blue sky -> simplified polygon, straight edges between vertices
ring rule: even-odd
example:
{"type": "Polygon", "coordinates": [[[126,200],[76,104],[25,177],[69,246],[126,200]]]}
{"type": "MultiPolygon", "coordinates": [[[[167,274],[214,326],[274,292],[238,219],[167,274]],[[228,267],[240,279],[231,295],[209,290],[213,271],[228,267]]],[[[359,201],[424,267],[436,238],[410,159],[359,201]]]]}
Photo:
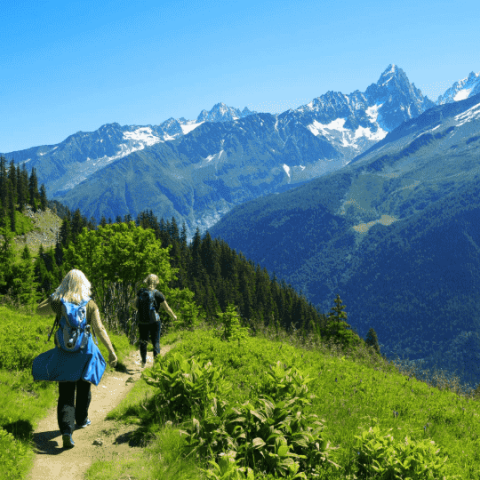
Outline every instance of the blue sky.
{"type": "Polygon", "coordinates": [[[145,0],[59,1],[2,0],[0,10],[0,151],[5,153],[34,146],[58,143],[77,131],[92,131],[107,123],[117,122],[123,125],[157,125],[169,118],[195,119],[203,108],[209,110],[219,101],[234,107],[276,113],[305,104],[330,90],[347,94],[357,90],[364,91],[392,63],[401,67],[417,88],[434,100],[455,82],[480,69],[480,37],[478,33],[480,1],[415,0],[315,1],[290,0],[220,1],[145,0]]]}

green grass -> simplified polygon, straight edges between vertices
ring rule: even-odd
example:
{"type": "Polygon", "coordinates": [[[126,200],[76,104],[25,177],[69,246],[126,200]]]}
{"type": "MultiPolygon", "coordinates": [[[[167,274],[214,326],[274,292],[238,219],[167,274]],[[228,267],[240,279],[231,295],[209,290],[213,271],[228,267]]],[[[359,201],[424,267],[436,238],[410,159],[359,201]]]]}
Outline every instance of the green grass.
{"type": "MultiPolygon", "coordinates": [[[[343,468],[337,471],[333,466],[328,471],[328,479],[344,479],[355,473],[356,436],[378,425],[382,438],[390,433],[396,442],[405,443],[406,435],[412,443],[425,439],[435,442],[439,458],[447,458],[447,478],[476,479],[480,477],[480,404],[474,395],[463,392],[457,378],[447,379],[443,373],[434,372],[428,380],[421,381],[417,369],[396,366],[364,347],[354,352],[343,352],[330,345],[316,342],[312,337],[302,338],[266,330],[242,342],[226,342],[214,337],[211,329],[201,328],[193,332],[173,332],[162,338],[161,344],[177,344],[165,358],[177,352],[187,357],[194,356],[199,363],[212,362],[214,366],[221,367],[226,380],[233,386],[224,399],[231,405],[239,405],[259,395],[263,374],[279,361],[287,369],[295,367],[313,379],[308,385],[309,393],[316,395],[304,412],[318,415],[331,446],[338,448],[330,452],[330,458],[343,468]]],[[[190,417],[175,425],[154,406],[156,388],[140,379],[128,395],[107,417],[121,422],[138,425],[137,438],[145,444],[144,453],[114,462],[95,462],[85,476],[88,480],[138,479],[207,479],[202,469],[209,468],[204,459],[186,457],[185,437],[179,434],[192,422],[190,417]]],[[[1,437],[0,463],[9,467],[3,471],[5,478],[26,479],[34,458],[31,436],[37,424],[57,402],[57,389],[55,384],[47,382],[33,382],[30,369],[24,367],[29,351],[17,348],[18,363],[23,368],[0,369],[0,427],[12,435],[1,437]]],[[[7,306],[0,306],[1,325],[10,332],[21,332],[21,340],[28,343],[27,332],[32,332],[38,353],[53,348],[53,343],[45,344],[46,334],[53,322],[53,317],[41,317],[7,306]]],[[[109,334],[120,362],[117,368],[122,369],[122,358],[133,349],[125,337],[109,334]]],[[[9,343],[1,342],[0,363],[9,355],[9,343]]],[[[255,478],[272,478],[257,472],[255,478]]],[[[108,355],[101,344],[102,354],[108,355]]]]}
{"type": "MultiPolygon", "coordinates": [[[[170,355],[175,351],[222,367],[225,377],[233,386],[226,399],[231,405],[242,403],[256,395],[262,374],[279,360],[286,368],[295,367],[314,379],[308,384],[309,392],[315,395],[310,406],[304,412],[318,415],[325,427],[324,431],[331,445],[339,448],[330,453],[330,458],[346,470],[329,469],[328,479],[343,479],[355,473],[356,441],[354,437],[378,425],[382,438],[390,432],[396,442],[405,443],[406,435],[411,443],[426,439],[435,443],[439,458],[447,457],[447,478],[478,479],[480,475],[480,403],[471,397],[461,393],[457,378],[453,383],[437,373],[427,382],[416,379],[414,368],[400,372],[398,367],[365,349],[354,352],[338,352],[335,347],[316,343],[311,338],[304,342],[298,338],[266,332],[241,344],[225,342],[214,338],[211,331],[201,329],[194,332],[183,332],[180,341],[170,355]]],[[[202,468],[208,467],[199,457],[194,465],[184,458],[186,450],[182,448],[178,429],[184,429],[191,419],[173,426],[164,417],[152,415],[154,389],[141,380],[134,388],[127,399],[112,414],[116,419],[141,423],[141,432],[148,441],[148,452],[162,462],[148,463],[148,454],[139,462],[133,462],[122,472],[123,478],[169,478],[168,470],[177,472],[175,478],[183,478],[181,472],[189,472],[188,478],[203,478],[202,468]],[[140,463],[146,476],[142,477],[137,470],[140,463]]],[[[96,476],[91,472],[101,467],[94,465],[87,478],[92,480],[120,478],[113,467],[111,476],[96,476]]],[[[255,478],[264,478],[257,471],[255,478]]]]}

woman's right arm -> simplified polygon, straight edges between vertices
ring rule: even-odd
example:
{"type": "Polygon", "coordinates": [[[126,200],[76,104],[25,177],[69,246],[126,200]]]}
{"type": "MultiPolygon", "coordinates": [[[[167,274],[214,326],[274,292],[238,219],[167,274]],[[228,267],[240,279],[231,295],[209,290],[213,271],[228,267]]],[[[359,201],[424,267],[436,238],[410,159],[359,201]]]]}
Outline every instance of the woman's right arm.
{"type": "Polygon", "coordinates": [[[93,328],[95,333],[100,339],[109,352],[109,361],[112,367],[116,367],[115,366],[117,362],[117,358],[110,340],[107,332],[103,325],[101,320],[99,311],[97,306],[94,312],[92,323],[93,328]]]}
{"type": "Polygon", "coordinates": [[[159,305],[166,310],[166,311],[170,316],[172,318],[175,320],[178,318],[176,316],[167,303],[166,300],[159,305]]]}

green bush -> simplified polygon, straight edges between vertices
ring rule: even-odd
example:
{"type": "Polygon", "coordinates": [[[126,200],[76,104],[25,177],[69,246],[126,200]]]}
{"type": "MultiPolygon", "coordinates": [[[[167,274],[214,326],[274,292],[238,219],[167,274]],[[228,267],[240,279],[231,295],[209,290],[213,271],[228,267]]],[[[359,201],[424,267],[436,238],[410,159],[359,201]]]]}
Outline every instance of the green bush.
{"type": "Polygon", "coordinates": [[[206,473],[208,480],[253,480],[255,479],[253,470],[249,468],[244,468],[239,466],[235,459],[236,453],[237,452],[231,451],[220,455],[218,462],[210,460],[208,464],[212,465],[210,470],[202,470],[206,473]]]}
{"type": "Polygon", "coordinates": [[[143,372],[142,376],[147,384],[155,386],[159,389],[155,394],[154,399],[158,411],[177,420],[186,418],[194,413],[201,416],[209,405],[213,397],[219,395],[224,396],[231,388],[231,384],[224,380],[221,369],[213,366],[211,362],[201,365],[193,358],[187,359],[177,352],[163,357],[158,357],[153,367],[143,372]]]}
{"type": "Polygon", "coordinates": [[[269,474],[291,478],[306,478],[304,472],[314,472],[317,467],[329,464],[339,468],[329,457],[329,450],[334,450],[325,439],[322,433],[324,427],[316,415],[303,413],[302,408],[310,404],[306,383],[311,380],[296,369],[286,370],[278,361],[276,366],[262,376],[256,394],[252,396],[255,400],[245,402],[241,405],[229,406],[226,401],[214,398],[204,417],[199,420],[195,418],[182,432],[186,437],[186,447],[189,455],[195,454],[210,461],[218,475],[226,475],[225,478],[244,478],[235,470],[232,460],[233,453],[240,468],[252,468],[255,472],[263,471],[269,474]],[[221,458],[222,454],[227,451],[231,452],[229,459],[221,458]],[[216,465],[215,461],[222,462],[216,465]]]}
{"type": "Polygon", "coordinates": [[[381,436],[379,428],[376,426],[355,437],[358,441],[357,445],[358,451],[355,463],[359,468],[358,473],[361,478],[369,478],[373,475],[377,475],[381,478],[389,479],[404,478],[421,478],[430,479],[445,478],[447,457],[441,458],[438,455],[441,449],[434,446],[435,442],[426,440],[415,442],[405,436],[405,443],[399,442],[395,443],[392,435],[381,436]]]}
{"type": "Polygon", "coordinates": [[[289,369],[278,360],[275,366],[270,366],[270,371],[265,372],[261,379],[260,383],[256,389],[257,396],[266,396],[274,401],[279,401],[286,398],[292,398],[296,397],[301,402],[309,403],[308,399],[314,398],[314,395],[310,395],[307,400],[308,390],[307,383],[311,382],[312,378],[305,376],[295,367],[289,369]]]}

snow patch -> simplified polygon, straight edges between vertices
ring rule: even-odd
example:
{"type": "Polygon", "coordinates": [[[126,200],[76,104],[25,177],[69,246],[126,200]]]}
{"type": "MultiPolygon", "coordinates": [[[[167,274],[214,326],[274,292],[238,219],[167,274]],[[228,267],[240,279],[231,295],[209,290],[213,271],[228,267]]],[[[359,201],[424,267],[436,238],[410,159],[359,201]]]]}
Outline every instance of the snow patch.
{"type": "Polygon", "coordinates": [[[181,125],[181,128],[184,135],[185,135],[189,133],[202,124],[203,122],[195,123],[197,122],[193,121],[186,124],[181,125]]]}
{"type": "Polygon", "coordinates": [[[283,163],[283,168],[287,174],[288,176],[289,178],[290,176],[290,167],[288,165],[284,164],[283,163]]]}
{"type": "Polygon", "coordinates": [[[378,113],[379,108],[382,107],[383,103],[381,104],[379,104],[371,106],[367,108],[365,113],[369,118],[371,122],[375,122],[377,121],[378,113]]]}
{"type": "Polygon", "coordinates": [[[124,138],[137,146],[136,150],[142,149],[146,146],[151,146],[160,141],[159,137],[153,135],[152,131],[150,127],[142,127],[130,132],[128,131],[123,133],[124,138]]]}
{"type": "Polygon", "coordinates": [[[336,131],[343,132],[347,131],[344,126],[346,119],[342,118],[338,118],[326,125],[321,123],[316,120],[314,120],[312,124],[308,125],[307,127],[313,134],[317,136],[321,134],[325,136],[331,135],[331,131],[336,131]]]}
{"type": "Polygon", "coordinates": [[[162,143],[164,143],[166,141],[171,141],[175,139],[179,134],[176,134],[172,136],[166,133],[160,141],[162,143]]]}
{"type": "Polygon", "coordinates": [[[221,158],[221,157],[224,152],[224,150],[222,150],[216,154],[207,156],[205,160],[208,162],[206,163],[208,163],[213,160],[217,160],[221,158]]]}
{"type": "Polygon", "coordinates": [[[470,93],[472,89],[462,89],[457,92],[453,99],[455,101],[460,101],[465,99],[468,98],[470,93]]]}
{"type": "Polygon", "coordinates": [[[480,103],[461,113],[453,118],[457,121],[462,121],[456,126],[460,126],[467,122],[471,121],[477,118],[480,118],[480,103]]]}
{"type": "Polygon", "coordinates": [[[356,139],[361,137],[365,137],[369,139],[369,140],[373,140],[377,141],[382,140],[386,136],[388,132],[387,132],[381,128],[378,128],[376,132],[371,132],[370,127],[366,128],[359,126],[355,132],[354,138],[356,139]]]}
{"type": "MultiPolygon", "coordinates": [[[[338,136],[337,132],[342,133],[342,145],[345,147],[357,147],[353,142],[360,137],[365,137],[370,140],[378,141],[384,138],[387,134],[387,132],[379,127],[376,132],[372,132],[370,128],[358,127],[354,133],[349,129],[343,128],[346,120],[343,118],[338,118],[326,125],[316,121],[306,127],[315,135],[323,135],[328,137],[331,141],[333,136],[338,136]]],[[[376,119],[378,113],[377,111],[379,106],[371,107],[370,113],[367,108],[367,113],[372,119],[376,119]]]]}

